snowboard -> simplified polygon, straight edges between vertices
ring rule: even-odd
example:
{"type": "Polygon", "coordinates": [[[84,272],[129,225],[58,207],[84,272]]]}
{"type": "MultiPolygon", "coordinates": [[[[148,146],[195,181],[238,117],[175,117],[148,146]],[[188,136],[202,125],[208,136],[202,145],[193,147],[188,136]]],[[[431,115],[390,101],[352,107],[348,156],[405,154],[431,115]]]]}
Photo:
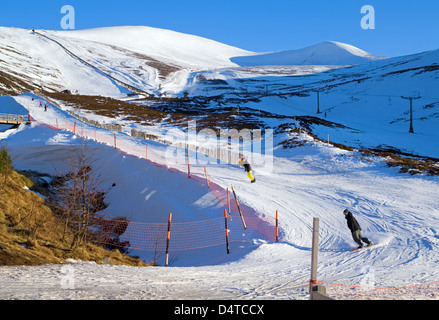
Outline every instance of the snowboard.
{"type": "Polygon", "coordinates": [[[362,251],[371,249],[377,246],[378,244],[375,243],[369,246],[366,246],[362,248],[356,248],[351,251],[355,252],[362,251]]]}

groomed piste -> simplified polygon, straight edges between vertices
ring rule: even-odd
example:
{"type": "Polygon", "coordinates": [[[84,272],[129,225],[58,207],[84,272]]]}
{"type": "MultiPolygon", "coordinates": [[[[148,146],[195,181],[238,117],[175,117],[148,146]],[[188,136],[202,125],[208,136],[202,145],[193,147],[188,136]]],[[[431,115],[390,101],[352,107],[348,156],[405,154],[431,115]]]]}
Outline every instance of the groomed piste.
{"type": "MultiPolygon", "coordinates": [[[[30,169],[51,174],[58,170],[66,170],[65,164],[72,151],[81,145],[80,133],[89,130],[93,136],[86,145],[95,158],[95,167],[104,178],[104,189],[114,184],[108,195],[109,206],[105,215],[111,218],[125,213],[129,220],[138,225],[155,223],[167,225],[169,212],[176,232],[180,226],[194,226],[203,221],[216,221],[214,228],[223,238],[214,246],[216,231],[206,229],[211,241],[204,249],[202,242],[186,244],[171,233],[171,241],[176,240],[174,250],[170,250],[170,267],[164,269],[103,266],[72,260],[79,282],[88,283],[86,278],[93,268],[99,268],[102,275],[102,285],[91,292],[81,289],[71,292],[51,292],[40,289],[40,297],[85,297],[132,296],[132,286],[137,287],[147,279],[150,286],[142,291],[142,297],[155,298],[175,298],[188,290],[184,283],[192,283],[189,298],[205,297],[207,292],[211,298],[306,298],[309,278],[312,218],[317,216],[322,220],[321,231],[319,280],[326,284],[364,285],[365,273],[373,271],[374,285],[378,287],[397,287],[424,284],[423,294],[428,298],[435,289],[425,284],[434,283],[436,275],[431,270],[437,262],[436,249],[438,238],[434,231],[437,220],[434,197],[438,187],[436,177],[401,175],[396,168],[387,168],[380,159],[362,159],[351,152],[343,151],[313,140],[305,135],[301,136],[305,145],[295,150],[274,149],[272,171],[256,170],[257,184],[250,184],[242,168],[227,164],[213,164],[191,168],[191,179],[187,174],[187,159],[182,151],[184,162],[173,161],[173,167],[156,163],[152,160],[154,154],[165,154],[170,146],[134,139],[128,135],[118,133],[115,147],[114,132],[99,128],[92,128],[53,105],[46,111],[38,106],[38,96],[27,94],[14,98],[17,106],[23,106],[30,112],[35,123],[4,134],[4,142],[10,149],[16,169],[30,169]],[[230,242],[230,254],[226,253],[224,222],[224,201],[228,193],[216,197],[216,190],[225,190],[233,185],[237,191],[240,204],[265,226],[261,230],[273,230],[272,234],[254,231],[250,224],[244,230],[239,214],[233,209],[229,229],[230,240],[239,233],[238,242],[230,242]],[[342,212],[345,207],[352,208],[367,235],[383,246],[360,253],[350,252],[354,245],[346,226],[342,212]],[[280,242],[273,241],[276,209],[279,213],[280,242]],[[111,283],[122,282],[130,283],[130,290],[116,289],[111,283]],[[107,138],[107,144],[95,141],[94,134],[107,138]],[[211,189],[207,182],[204,167],[208,173],[211,189]],[[145,144],[148,143],[148,156],[152,159],[147,160],[145,144]],[[137,147],[143,154],[133,152],[137,147]],[[60,126],[67,123],[67,131],[60,126]]],[[[19,291],[6,293],[10,297],[31,297],[34,291],[19,291]]],[[[37,274],[53,271],[56,266],[29,268],[37,274]]],[[[202,228],[186,229],[181,233],[203,234],[202,228]]],[[[2,274],[6,282],[12,269],[4,269],[2,274]]],[[[420,294],[418,288],[406,291],[405,295],[420,294]]],[[[155,253],[135,248],[134,254],[155,253]]]]}

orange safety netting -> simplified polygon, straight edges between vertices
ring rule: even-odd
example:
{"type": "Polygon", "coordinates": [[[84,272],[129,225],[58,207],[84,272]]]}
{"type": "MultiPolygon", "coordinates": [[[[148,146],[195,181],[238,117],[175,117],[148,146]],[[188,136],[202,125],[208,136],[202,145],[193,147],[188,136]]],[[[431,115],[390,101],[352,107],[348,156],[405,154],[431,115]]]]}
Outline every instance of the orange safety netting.
{"type": "MultiPolygon", "coordinates": [[[[167,239],[168,223],[141,223],[121,221],[109,220],[102,219],[99,224],[98,232],[99,236],[97,242],[108,245],[132,249],[164,252],[167,244],[167,239]]],[[[179,223],[171,223],[170,230],[169,251],[177,251],[197,249],[227,244],[226,235],[225,218],[213,219],[193,222],[179,223]]],[[[241,220],[237,215],[232,218],[229,217],[227,222],[228,236],[228,242],[247,242],[256,237],[261,238],[260,234],[253,228],[244,229],[241,220]]],[[[251,224],[253,219],[247,219],[251,224]]]]}
{"type": "MultiPolygon", "coordinates": [[[[253,208],[241,203],[230,190],[224,188],[213,182],[207,171],[206,166],[202,169],[188,165],[188,177],[208,186],[217,199],[227,211],[229,217],[227,220],[228,242],[245,242],[255,238],[276,241],[277,231],[274,217],[265,220],[261,219],[253,208]]],[[[167,240],[168,223],[144,223],[108,220],[102,219],[98,231],[99,235],[98,242],[109,245],[132,249],[155,251],[165,251],[167,240]]],[[[194,222],[178,223],[171,223],[171,229],[169,247],[169,251],[188,250],[209,247],[226,244],[225,218],[222,212],[218,212],[218,216],[222,218],[194,222]]],[[[119,151],[145,159],[160,167],[164,167],[173,172],[187,173],[169,166],[166,158],[139,141],[135,139],[117,139],[117,133],[107,130],[96,130],[77,126],[75,122],[72,126],[67,123],[60,123],[56,122],[48,124],[50,128],[70,131],[77,135],[103,143],[118,149],[119,151]]],[[[43,122],[38,125],[47,126],[43,122]]]]}

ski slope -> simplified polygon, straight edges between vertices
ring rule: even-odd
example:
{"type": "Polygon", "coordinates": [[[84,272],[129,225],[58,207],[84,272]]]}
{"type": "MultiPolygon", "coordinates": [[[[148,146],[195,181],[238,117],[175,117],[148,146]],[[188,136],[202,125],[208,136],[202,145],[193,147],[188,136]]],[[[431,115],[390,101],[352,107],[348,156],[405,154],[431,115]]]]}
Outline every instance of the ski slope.
{"type": "MultiPolygon", "coordinates": [[[[278,210],[280,215],[281,242],[274,243],[260,237],[231,249],[231,255],[226,255],[224,246],[215,247],[178,256],[169,268],[137,268],[96,264],[88,262],[70,261],[75,277],[75,287],[69,290],[60,288],[61,266],[50,265],[35,267],[0,267],[1,299],[271,299],[307,299],[310,266],[312,218],[320,218],[320,244],[318,280],[352,285],[361,284],[366,276],[365,267],[373,271],[373,282],[379,286],[398,286],[427,283],[438,280],[439,247],[439,207],[436,200],[439,189],[438,177],[401,175],[396,168],[389,168],[379,159],[364,159],[354,153],[339,150],[301,135],[307,143],[303,147],[286,150],[274,145],[272,170],[255,169],[257,184],[250,184],[241,168],[224,164],[209,164],[208,169],[213,181],[225,188],[233,185],[239,192],[241,202],[256,209],[262,219],[267,219],[278,210]],[[375,249],[357,253],[350,251],[355,245],[349,232],[342,211],[348,207],[354,214],[363,228],[363,234],[381,245],[375,249]]],[[[95,168],[104,178],[104,188],[116,182],[116,187],[110,191],[108,214],[128,213],[131,221],[155,221],[166,218],[170,209],[181,221],[198,221],[217,213],[218,204],[208,193],[204,185],[189,182],[185,174],[171,173],[144,160],[124,154],[111,147],[89,141],[97,161],[95,168]],[[146,215],[143,209],[146,205],[154,210],[146,215]],[[160,194],[160,197],[146,197],[151,194],[160,194]]],[[[62,169],[69,151],[79,146],[79,139],[72,132],[55,130],[34,124],[3,135],[3,143],[9,148],[16,169],[30,169],[53,174],[54,168],[62,169]]],[[[60,123],[72,121],[71,116],[59,109],[52,107],[46,113],[38,105],[38,99],[32,102],[30,93],[15,98],[18,107],[24,106],[40,124],[53,122],[56,117],[60,123]]],[[[120,135],[127,145],[147,142],[136,141],[128,135],[120,135]]],[[[166,151],[167,146],[151,144],[151,150],[166,151]]],[[[112,134],[96,127],[101,134],[112,134]]],[[[77,120],[79,127],[87,125],[77,120]]]]}
{"type": "Polygon", "coordinates": [[[117,98],[125,97],[129,91],[105,75],[107,75],[152,94],[167,93],[177,93],[183,90],[188,76],[192,71],[237,66],[230,61],[230,57],[250,55],[254,53],[200,37],[157,28],[126,26],[93,29],[77,31],[66,31],[30,30],[0,27],[0,67],[7,73],[15,75],[38,88],[42,87],[50,91],[68,90],[85,95],[102,95],[117,98]]]}
{"type": "MultiPolygon", "coordinates": [[[[321,139],[332,141],[357,148],[380,149],[393,149],[416,156],[439,158],[439,152],[437,124],[439,103],[439,97],[435,84],[439,76],[439,49],[406,56],[377,60],[350,67],[340,67],[333,69],[323,66],[294,66],[231,68],[201,72],[206,81],[192,81],[185,89],[193,96],[207,94],[212,98],[222,95],[222,100],[218,99],[218,110],[239,106],[252,109],[255,117],[262,112],[269,112],[285,123],[294,123],[293,117],[303,116],[316,117],[314,123],[309,124],[308,128],[321,139]],[[401,97],[421,97],[413,102],[413,125],[415,134],[409,135],[410,102],[401,97]],[[215,80],[226,82],[228,85],[215,85],[215,80]],[[291,75],[285,75],[287,69],[291,75]]],[[[280,122],[263,116],[266,126],[274,127],[280,122]]]]}
{"type": "Polygon", "coordinates": [[[230,60],[242,66],[254,66],[277,65],[357,65],[386,58],[382,57],[377,57],[351,45],[334,41],[328,41],[297,50],[292,50],[239,57],[235,57],[230,60]]]}
{"type": "MultiPolygon", "coordinates": [[[[272,166],[255,166],[256,184],[250,184],[242,168],[226,164],[208,163],[207,168],[211,179],[223,188],[235,187],[243,204],[255,210],[263,221],[271,220],[278,209],[280,218],[280,243],[274,243],[263,237],[252,236],[246,243],[232,244],[230,256],[222,246],[173,254],[169,268],[139,268],[105,265],[79,261],[69,261],[74,271],[76,285],[70,291],[60,286],[64,266],[0,267],[0,299],[308,299],[312,218],[319,217],[321,226],[318,280],[358,286],[371,277],[375,286],[404,286],[438,281],[439,235],[438,177],[419,175],[400,174],[397,168],[388,168],[380,158],[365,158],[354,152],[343,151],[314,140],[308,136],[282,132],[274,136],[272,166]],[[363,228],[363,234],[380,246],[357,254],[350,251],[355,246],[342,213],[346,207],[352,211],[363,228]],[[302,147],[284,149],[278,144],[288,138],[295,138],[306,143],[302,147]]],[[[255,54],[204,39],[145,27],[120,27],[70,32],[40,31],[104,72],[86,65],[49,39],[22,29],[0,28],[0,68],[38,87],[57,91],[68,89],[83,94],[125,98],[128,91],[110,79],[106,74],[155,93],[201,95],[213,98],[210,104],[220,109],[241,106],[257,113],[266,112],[276,117],[260,117],[265,126],[274,128],[284,123],[294,124],[294,116],[315,116],[328,121],[333,125],[313,123],[309,128],[321,138],[357,147],[392,147],[411,154],[439,158],[437,123],[439,99],[435,85],[439,76],[439,51],[424,52],[415,55],[370,61],[348,68],[329,66],[260,66],[238,67],[232,57],[255,54]],[[415,135],[408,135],[408,102],[400,98],[404,96],[423,96],[414,105],[415,135]],[[316,90],[320,91],[320,114],[316,113],[316,90]],[[166,46],[166,42],[179,43],[174,47],[166,46]],[[147,35],[151,42],[141,40],[147,35]]],[[[127,134],[117,134],[122,150],[89,140],[88,146],[95,156],[95,170],[105,178],[102,188],[109,191],[107,217],[126,215],[133,222],[164,222],[172,211],[174,222],[195,222],[221,215],[223,208],[204,184],[187,179],[185,161],[173,161],[170,167],[183,173],[173,172],[144,160],[135,151],[146,146],[153,152],[170,156],[169,147],[155,142],[134,139],[127,134]]],[[[52,105],[47,112],[37,106],[41,98],[29,93],[16,97],[0,97],[1,112],[30,113],[39,123],[0,133],[0,137],[11,153],[16,170],[30,169],[50,174],[67,169],[65,165],[72,151],[80,148],[80,137],[71,132],[49,129],[46,124],[77,122],[78,128],[89,128],[112,141],[113,132],[87,125],[52,105]]],[[[115,123],[123,123],[127,129],[145,130],[161,137],[170,134],[172,130],[159,126],[145,128],[121,119],[110,119],[115,123]]],[[[407,293],[404,298],[431,298],[432,290],[427,288],[417,296],[407,293]]],[[[133,253],[149,261],[153,254],[136,249],[133,253]]],[[[203,175],[203,165],[193,163],[193,174],[203,175]]],[[[94,115],[85,115],[101,122],[111,120],[94,115]]]]}

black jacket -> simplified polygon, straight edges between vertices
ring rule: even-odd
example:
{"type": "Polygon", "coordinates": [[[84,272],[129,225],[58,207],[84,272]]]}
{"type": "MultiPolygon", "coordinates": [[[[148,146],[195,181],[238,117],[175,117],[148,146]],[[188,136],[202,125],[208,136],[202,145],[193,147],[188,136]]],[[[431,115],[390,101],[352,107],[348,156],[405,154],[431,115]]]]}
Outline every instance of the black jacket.
{"type": "Polygon", "coordinates": [[[351,231],[351,232],[355,232],[356,231],[361,230],[361,228],[358,222],[355,218],[351,212],[348,212],[348,213],[345,218],[346,218],[348,227],[351,231]]]}
{"type": "Polygon", "coordinates": [[[246,172],[248,172],[252,171],[252,168],[249,162],[245,159],[243,159],[243,167],[244,167],[246,172]]]}

